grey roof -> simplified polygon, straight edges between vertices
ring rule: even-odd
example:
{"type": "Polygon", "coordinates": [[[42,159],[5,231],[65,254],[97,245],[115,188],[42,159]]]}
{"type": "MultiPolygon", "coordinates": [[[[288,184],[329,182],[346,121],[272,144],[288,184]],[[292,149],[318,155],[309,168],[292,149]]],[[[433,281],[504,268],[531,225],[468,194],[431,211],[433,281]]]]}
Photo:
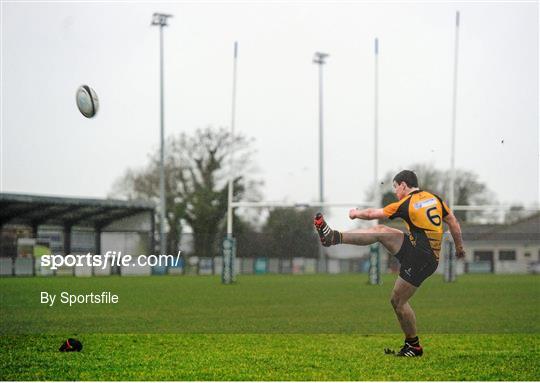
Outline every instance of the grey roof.
{"type": "Polygon", "coordinates": [[[540,242],[540,213],[536,213],[510,224],[486,225],[462,225],[462,231],[464,240],[475,241],[506,241],[533,242],[537,243],[540,242]]]}
{"type": "Polygon", "coordinates": [[[144,212],[152,212],[155,207],[153,203],[140,201],[128,201],[108,199],[94,199],[61,197],[43,196],[20,194],[0,193],[0,224],[20,224],[35,225],[39,224],[62,225],[89,227],[104,226],[114,221],[144,212]]]}

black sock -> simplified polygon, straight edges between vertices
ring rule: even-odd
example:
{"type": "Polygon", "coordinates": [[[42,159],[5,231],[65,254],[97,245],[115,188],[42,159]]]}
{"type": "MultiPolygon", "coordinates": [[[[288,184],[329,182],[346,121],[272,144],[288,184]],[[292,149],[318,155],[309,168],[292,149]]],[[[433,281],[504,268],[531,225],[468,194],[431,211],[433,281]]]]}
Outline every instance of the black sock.
{"type": "Polygon", "coordinates": [[[416,347],[420,346],[419,339],[417,335],[416,337],[412,338],[406,338],[404,342],[414,347],[416,347]]]}
{"type": "Polygon", "coordinates": [[[337,230],[333,230],[333,240],[334,244],[341,244],[342,242],[342,233],[337,230]]]}

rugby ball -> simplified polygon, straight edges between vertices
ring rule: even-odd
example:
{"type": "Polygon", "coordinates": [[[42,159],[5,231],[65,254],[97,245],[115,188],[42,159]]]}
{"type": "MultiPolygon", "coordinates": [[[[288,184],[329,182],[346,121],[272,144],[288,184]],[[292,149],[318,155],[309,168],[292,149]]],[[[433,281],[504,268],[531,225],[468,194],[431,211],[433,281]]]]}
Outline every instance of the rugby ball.
{"type": "Polygon", "coordinates": [[[76,100],[77,106],[79,110],[85,117],[90,118],[94,117],[98,111],[99,105],[99,101],[96,92],[92,88],[87,85],[82,85],[77,89],[76,96],[76,100]]]}

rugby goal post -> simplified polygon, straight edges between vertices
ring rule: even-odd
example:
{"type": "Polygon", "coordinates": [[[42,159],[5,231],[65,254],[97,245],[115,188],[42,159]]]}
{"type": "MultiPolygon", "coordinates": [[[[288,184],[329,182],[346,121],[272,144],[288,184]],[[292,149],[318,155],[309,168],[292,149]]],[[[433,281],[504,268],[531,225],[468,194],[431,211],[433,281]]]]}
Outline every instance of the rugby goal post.
{"type": "MultiPolygon", "coordinates": [[[[274,201],[266,201],[262,202],[232,202],[232,208],[298,208],[321,207],[351,207],[364,208],[375,205],[369,202],[352,203],[312,202],[297,202],[297,203],[274,201]]],[[[455,254],[455,248],[451,234],[446,231],[442,248],[442,260],[443,280],[446,282],[456,282],[459,268],[455,254]]],[[[226,284],[234,282],[236,278],[235,262],[236,252],[236,239],[232,236],[228,236],[224,239],[223,246],[223,263],[222,282],[226,284]]],[[[505,214],[515,208],[515,206],[509,205],[458,205],[453,207],[452,211],[479,212],[484,212],[494,216],[489,220],[494,221],[503,222],[505,214]]],[[[368,284],[378,285],[382,283],[381,272],[383,268],[381,264],[381,248],[378,243],[370,246],[369,258],[370,262],[368,277],[368,284]]],[[[522,211],[530,215],[540,211],[540,206],[537,205],[521,206],[522,211]]],[[[464,245],[467,247],[467,240],[464,245]]]]}

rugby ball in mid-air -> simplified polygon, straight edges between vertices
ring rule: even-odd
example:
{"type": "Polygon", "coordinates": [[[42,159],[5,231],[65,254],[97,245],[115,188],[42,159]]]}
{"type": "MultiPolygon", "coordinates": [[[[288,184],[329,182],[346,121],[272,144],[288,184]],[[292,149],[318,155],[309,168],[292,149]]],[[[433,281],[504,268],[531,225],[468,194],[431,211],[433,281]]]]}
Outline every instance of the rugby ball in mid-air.
{"type": "Polygon", "coordinates": [[[76,100],[77,106],[79,110],[85,117],[90,118],[94,117],[97,112],[99,107],[99,103],[98,98],[96,92],[92,88],[87,85],[82,85],[77,89],[76,96],[76,100]]]}

